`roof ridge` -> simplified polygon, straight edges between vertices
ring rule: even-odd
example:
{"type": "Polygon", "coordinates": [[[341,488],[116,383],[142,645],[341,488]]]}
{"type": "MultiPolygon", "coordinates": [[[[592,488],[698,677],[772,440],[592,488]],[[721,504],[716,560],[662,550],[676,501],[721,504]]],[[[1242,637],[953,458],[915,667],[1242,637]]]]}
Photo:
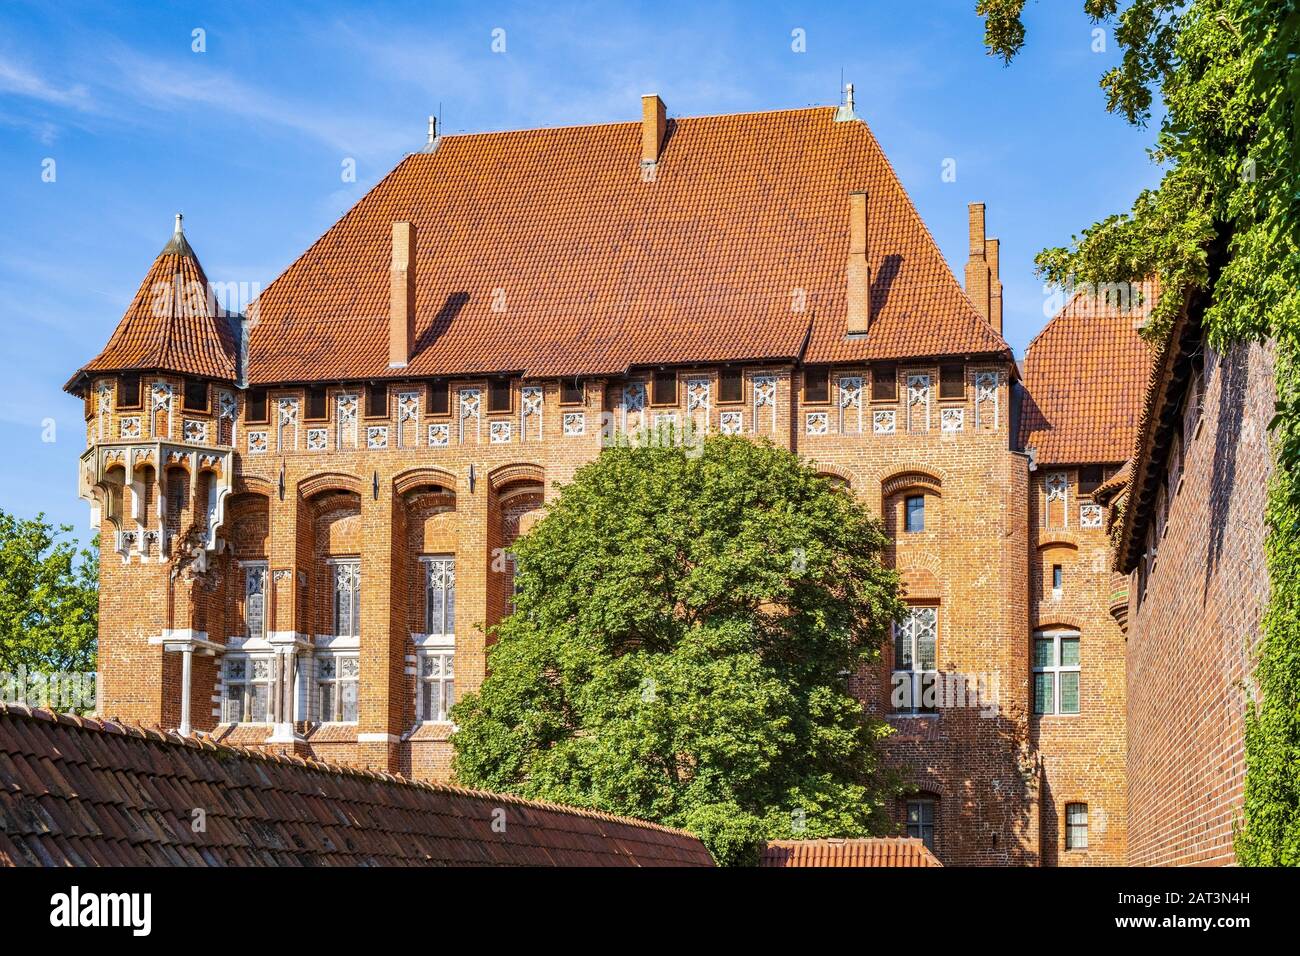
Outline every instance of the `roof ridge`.
{"type": "Polygon", "coordinates": [[[213,740],[210,735],[201,733],[182,735],[178,731],[146,726],[116,718],[90,717],[0,701],[0,718],[9,717],[62,725],[85,732],[127,736],[169,745],[227,753],[235,756],[318,771],[337,776],[359,777],[373,781],[502,802],[518,806],[549,810],[698,839],[696,835],[683,829],[598,810],[521,797],[513,794],[471,789],[447,784],[413,780],[397,774],[329,762],[213,740]]]}
{"type": "MultiPolygon", "coordinates": [[[[640,127],[642,120],[617,120],[603,122],[562,124],[494,130],[485,130],[472,132],[440,133],[439,139],[467,139],[473,137],[502,136],[527,133],[581,129],[604,129],[621,126],[632,127],[640,127]]],[[[689,116],[667,116],[668,121],[690,123],[696,121],[737,117],[764,116],[786,113],[790,114],[823,111],[835,111],[837,107],[826,105],[795,107],[702,114],[689,116]]]]}

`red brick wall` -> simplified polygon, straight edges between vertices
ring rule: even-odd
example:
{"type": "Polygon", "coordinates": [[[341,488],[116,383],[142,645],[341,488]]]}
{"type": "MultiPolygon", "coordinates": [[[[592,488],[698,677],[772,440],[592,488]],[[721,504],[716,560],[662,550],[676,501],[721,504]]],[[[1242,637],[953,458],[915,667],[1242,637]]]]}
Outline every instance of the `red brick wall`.
{"type": "Polygon", "coordinates": [[[1271,465],[1267,426],[1275,411],[1271,348],[1239,346],[1220,358],[1207,349],[1207,387],[1200,425],[1185,436],[1181,486],[1170,491],[1167,523],[1142,595],[1139,573],[1131,574],[1128,646],[1128,863],[1136,865],[1232,864],[1233,829],[1240,812],[1244,771],[1243,715],[1250,696],[1250,662],[1269,588],[1264,557],[1264,510],[1271,465]]]}

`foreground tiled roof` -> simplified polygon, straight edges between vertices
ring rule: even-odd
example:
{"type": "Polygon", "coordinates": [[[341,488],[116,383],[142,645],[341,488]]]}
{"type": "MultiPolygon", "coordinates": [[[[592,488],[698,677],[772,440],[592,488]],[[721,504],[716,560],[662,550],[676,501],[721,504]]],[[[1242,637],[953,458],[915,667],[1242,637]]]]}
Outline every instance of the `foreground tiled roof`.
{"type": "Polygon", "coordinates": [[[653,183],[641,180],[641,124],[631,123],[442,137],[434,151],[410,155],[266,289],[255,306],[256,324],[250,338],[249,379],[253,383],[516,371],[535,376],[622,373],[628,366],[799,357],[815,362],[948,354],[1009,352],[1002,338],[979,316],[961,289],[864,122],[833,122],[834,108],[811,109],[671,120],[653,183]],[[392,223],[409,219],[416,228],[416,353],[407,369],[390,370],[387,341],[392,223]],[[850,192],[867,190],[873,324],[865,340],[846,340],[846,279],[850,192]]]}
{"type": "Polygon", "coordinates": [[[0,704],[0,865],[312,865],[616,866],[713,865],[700,841],[683,832],[630,819],[455,788],[406,782],[397,777],[214,744],[208,741],[0,704]],[[194,833],[192,808],[206,811],[206,829],[194,833]]]}
{"type": "Polygon", "coordinates": [[[1141,284],[1143,302],[1120,309],[1091,294],[1077,293],[1028,346],[1024,362],[1024,384],[1028,393],[1021,420],[1020,447],[1034,447],[1040,464],[1118,463],[1132,456],[1151,358],[1150,348],[1139,334],[1139,327],[1149,315],[1157,293],[1153,282],[1141,284]]]}
{"type": "Polygon", "coordinates": [[[849,839],[791,840],[769,841],[763,848],[759,866],[764,867],[938,867],[943,866],[921,840],[909,838],[857,838],[849,839]]]}
{"type": "Polygon", "coordinates": [[[81,374],[133,370],[165,371],[232,382],[236,377],[236,342],[230,320],[210,294],[207,278],[195,253],[179,229],[158,255],[114,333],[100,354],[80,370],[68,386],[73,386],[81,374]]]}

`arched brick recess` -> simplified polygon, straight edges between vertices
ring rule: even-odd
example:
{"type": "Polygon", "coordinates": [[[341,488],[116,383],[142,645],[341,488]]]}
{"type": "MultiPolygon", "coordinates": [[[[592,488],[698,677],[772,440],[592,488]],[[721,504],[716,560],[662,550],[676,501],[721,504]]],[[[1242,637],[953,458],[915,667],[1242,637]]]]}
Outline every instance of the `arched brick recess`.
{"type": "Polygon", "coordinates": [[[330,472],[312,476],[299,482],[298,487],[298,492],[301,497],[309,499],[330,491],[343,491],[352,493],[359,496],[366,490],[365,483],[361,478],[350,474],[335,472],[330,472]]]}

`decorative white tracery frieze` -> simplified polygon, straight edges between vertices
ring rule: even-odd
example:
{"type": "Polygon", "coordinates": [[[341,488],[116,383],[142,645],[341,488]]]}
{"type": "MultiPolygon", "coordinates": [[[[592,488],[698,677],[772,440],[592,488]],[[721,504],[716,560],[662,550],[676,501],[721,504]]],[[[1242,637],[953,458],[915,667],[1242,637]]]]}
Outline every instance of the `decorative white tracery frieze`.
{"type": "Polygon", "coordinates": [[[1098,528],[1102,526],[1102,520],[1103,516],[1102,507],[1097,504],[1080,504],[1079,521],[1081,528],[1098,528]]]}
{"type": "Polygon", "coordinates": [[[743,433],[743,413],[739,411],[723,411],[720,416],[720,430],[723,435],[739,435],[743,433]]]}
{"type": "Polygon", "coordinates": [[[977,430],[989,428],[995,431],[999,428],[999,373],[992,371],[984,371],[976,374],[975,421],[977,430]]]}
{"type": "Polygon", "coordinates": [[[829,434],[829,417],[827,412],[820,411],[816,412],[807,413],[805,430],[807,435],[817,436],[829,434]]]}
{"type": "Polygon", "coordinates": [[[154,382],[151,388],[150,423],[150,437],[157,437],[157,414],[164,411],[167,416],[167,424],[165,437],[171,437],[173,424],[174,389],[171,384],[164,382],[154,382]]]}
{"type": "Polygon", "coordinates": [[[566,437],[575,437],[585,435],[585,413],[577,412],[564,413],[563,420],[563,432],[566,437]]]}
{"type": "Polygon", "coordinates": [[[467,422],[473,421],[473,440],[477,443],[481,436],[481,426],[482,390],[478,388],[464,388],[459,390],[459,442],[464,445],[467,437],[467,422]]]}
{"type": "Polygon", "coordinates": [[[704,378],[687,379],[687,418],[691,421],[698,432],[707,432],[710,428],[712,385],[711,380],[704,378]]]}
{"type": "Polygon", "coordinates": [[[909,374],[907,378],[907,411],[908,419],[907,426],[909,431],[928,431],[931,426],[931,376],[927,374],[909,374]]]}
{"type": "Polygon", "coordinates": [[[388,448],[388,426],[381,425],[367,426],[367,448],[373,450],[381,450],[388,448]]]}
{"type": "Polygon", "coordinates": [[[107,436],[110,425],[112,406],[112,386],[108,383],[102,383],[97,390],[97,420],[96,424],[98,439],[103,440],[107,436]]]}
{"type": "Polygon", "coordinates": [[[839,431],[844,434],[860,434],[863,429],[863,378],[859,376],[841,376],[838,381],[838,399],[839,431]]]}
{"type": "Polygon", "coordinates": [[[877,410],[873,412],[873,433],[880,435],[891,435],[896,433],[897,417],[895,409],[877,410]]]}
{"type": "Polygon", "coordinates": [[[336,444],[339,449],[346,447],[356,448],[358,443],[358,420],[359,400],[357,394],[339,394],[336,399],[337,418],[336,433],[336,444]]]}
{"type": "Polygon", "coordinates": [[[222,437],[225,423],[229,422],[229,440],[225,444],[235,445],[237,441],[237,427],[238,421],[236,397],[233,392],[222,390],[218,392],[218,429],[217,442],[222,444],[222,437]]]}
{"type": "Polygon", "coordinates": [[[123,417],[119,420],[120,436],[125,439],[137,439],[141,437],[141,422],[138,416],[123,417]]]}
{"type": "Polygon", "coordinates": [[[541,441],[544,435],[543,422],[543,388],[539,386],[524,386],[521,390],[520,423],[520,441],[529,441],[531,423],[533,437],[541,441]]]}
{"type": "Polygon", "coordinates": [[[396,441],[397,447],[405,447],[407,427],[406,423],[411,423],[410,428],[414,437],[414,443],[418,448],[419,440],[420,393],[416,391],[405,391],[397,393],[397,428],[396,441]]]}
{"type": "Polygon", "coordinates": [[[277,400],[277,451],[297,450],[298,442],[299,414],[299,399],[291,397],[283,397],[277,400]],[[286,443],[286,436],[290,436],[290,441],[286,443]]]}
{"type": "Polygon", "coordinates": [[[202,420],[186,419],[183,422],[183,437],[185,442],[195,444],[207,444],[208,423],[202,420]]]}
{"type": "Polygon", "coordinates": [[[1051,526],[1052,503],[1060,500],[1063,525],[1068,527],[1068,476],[1063,472],[1049,473],[1044,480],[1045,498],[1044,521],[1046,526],[1051,526]]]}
{"type": "Polygon", "coordinates": [[[753,428],[755,432],[764,427],[762,418],[767,417],[766,430],[775,431],[777,426],[777,377],[772,375],[756,375],[753,379],[753,428]],[[769,409],[765,417],[759,409],[769,409]]]}
{"type": "Polygon", "coordinates": [[[964,427],[964,409],[960,408],[941,408],[941,432],[946,433],[954,433],[963,431],[964,427]]]}
{"type": "Polygon", "coordinates": [[[321,427],[307,428],[307,450],[312,451],[325,451],[327,447],[327,443],[328,429],[321,427]]]}
{"type": "Polygon", "coordinates": [[[268,452],[268,433],[264,431],[250,431],[248,434],[248,449],[250,453],[256,454],[268,452]]]}
{"type": "Polygon", "coordinates": [[[430,447],[440,448],[449,446],[450,442],[450,423],[443,422],[441,423],[431,423],[428,427],[428,443],[430,447]]]}
{"type": "Polygon", "coordinates": [[[645,426],[645,412],[647,401],[647,392],[645,383],[637,381],[627,383],[623,388],[620,406],[621,428],[626,433],[637,431],[645,426]]]}
{"type": "Polygon", "coordinates": [[[510,442],[512,437],[512,421],[489,421],[489,439],[491,444],[506,444],[510,442]]]}

